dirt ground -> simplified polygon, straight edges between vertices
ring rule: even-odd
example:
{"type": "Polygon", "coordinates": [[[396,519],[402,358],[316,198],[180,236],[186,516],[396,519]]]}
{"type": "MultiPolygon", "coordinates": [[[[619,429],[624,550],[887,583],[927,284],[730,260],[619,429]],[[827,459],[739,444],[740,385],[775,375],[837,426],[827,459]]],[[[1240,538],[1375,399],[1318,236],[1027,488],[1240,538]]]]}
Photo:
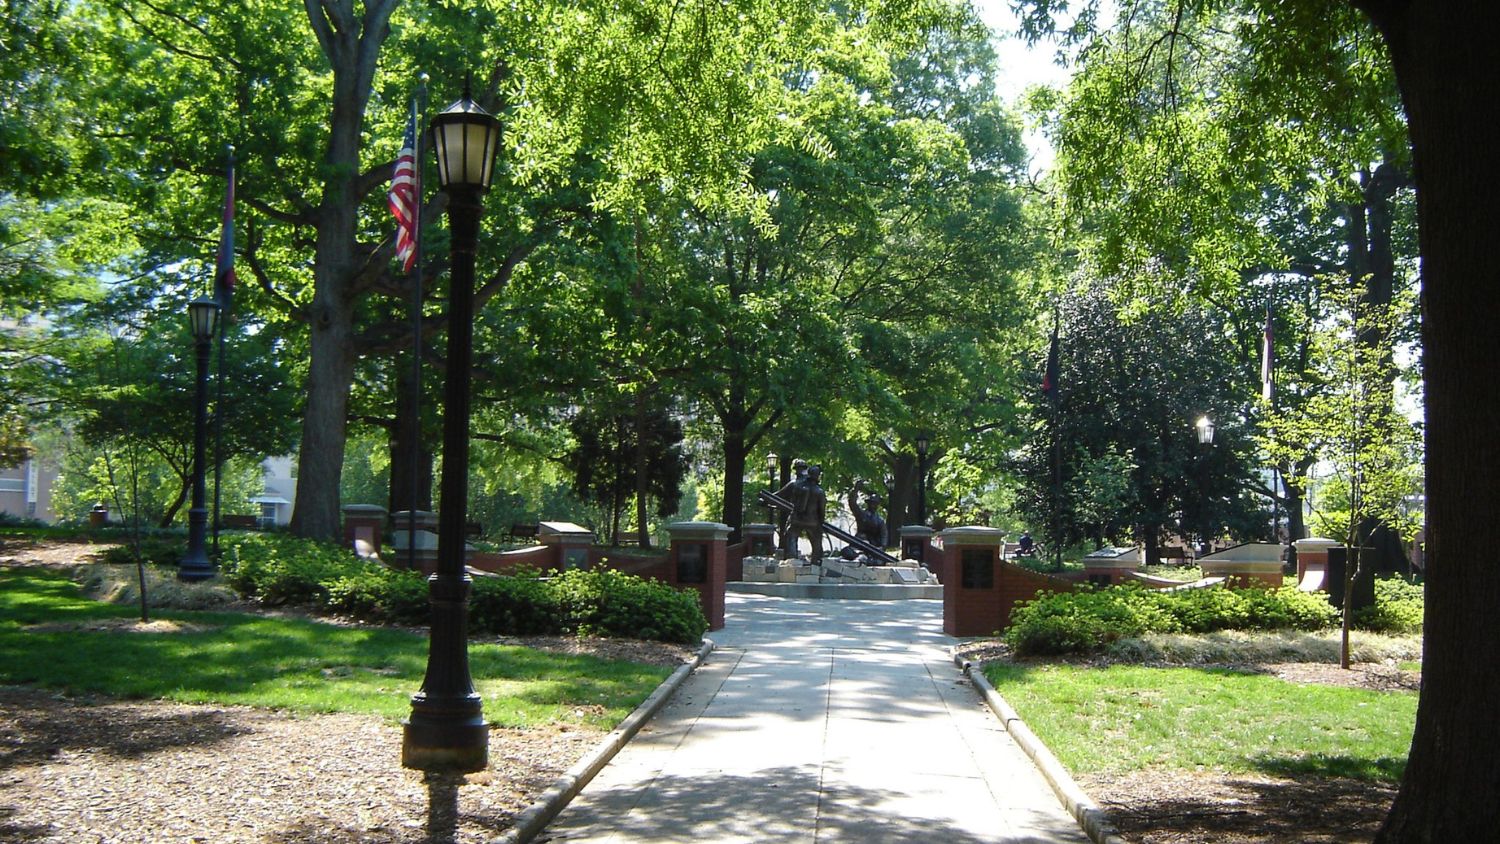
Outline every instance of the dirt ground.
{"type": "MultiPolygon", "coordinates": [[[[493,840],[511,825],[513,818],[601,739],[603,733],[577,726],[491,732],[490,768],[458,784],[430,783],[399,766],[400,727],[374,718],[347,715],[303,716],[246,708],[67,697],[40,690],[0,686],[0,842],[140,842],[399,844],[434,841],[476,842],[493,840]]],[[[1108,812],[1125,839],[1138,844],[1262,844],[1370,841],[1394,796],[1394,787],[1343,779],[1228,775],[1204,771],[1079,778],[1082,788],[1108,812]]],[[[1379,665],[1346,672],[1325,664],[1295,663],[1253,667],[1296,682],[1359,685],[1377,689],[1414,688],[1420,676],[1379,665]]],[[[498,641],[672,665],[691,657],[689,649],[646,642],[554,638],[504,639],[498,641]]],[[[0,544],[0,565],[76,566],[104,547],[69,543],[10,543],[0,544]]],[[[1002,646],[979,642],[962,650],[973,663],[1008,657],[1002,646]]],[[[109,626],[124,634],[141,628],[138,622],[122,620],[109,626]]],[[[155,620],[151,630],[175,623],[155,620]]]]}

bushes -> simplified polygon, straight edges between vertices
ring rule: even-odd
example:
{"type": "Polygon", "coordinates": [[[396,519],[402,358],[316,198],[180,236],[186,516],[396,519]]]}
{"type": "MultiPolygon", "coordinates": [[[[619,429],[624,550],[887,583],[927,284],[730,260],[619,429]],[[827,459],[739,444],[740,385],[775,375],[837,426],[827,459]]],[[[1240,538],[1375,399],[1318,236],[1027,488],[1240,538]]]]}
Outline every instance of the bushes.
{"type": "Polygon", "coordinates": [[[1090,652],[1124,638],[1136,638],[1149,633],[1202,633],[1233,629],[1278,630],[1318,630],[1333,625],[1337,615],[1322,596],[1285,589],[1252,589],[1236,590],[1213,588],[1165,592],[1124,585],[1095,592],[1047,593],[1017,606],[1004,639],[1018,655],[1036,655],[1090,652]]]}
{"type": "Polygon", "coordinates": [[[1355,626],[1375,632],[1398,634],[1412,634],[1421,632],[1424,618],[1424,590],[1420,584],[1413,584],[1398,576],[1375,579],[1375,604],[1357,613],[1353,620],[1355,626]]]}
{"type": "MultiPolygon", "coordinates": [[[[696,594],[610,570],[574,571],[546,580],[533,570],[506,577],[481,577],[474,582],[470,600],[469,631],[498,635],[570,635],[627,637],[689,643],[696,642],[708,628],[696,594]]],[[[233,537],[225,551],[222,566],[225,580],[240,594],[270,604],[307,604],[367,622],[422,625],[429,618],[427,581],[420,573],[387,568],[361,559],[340,547],[274,534],[246,534],[233,537]]]]}

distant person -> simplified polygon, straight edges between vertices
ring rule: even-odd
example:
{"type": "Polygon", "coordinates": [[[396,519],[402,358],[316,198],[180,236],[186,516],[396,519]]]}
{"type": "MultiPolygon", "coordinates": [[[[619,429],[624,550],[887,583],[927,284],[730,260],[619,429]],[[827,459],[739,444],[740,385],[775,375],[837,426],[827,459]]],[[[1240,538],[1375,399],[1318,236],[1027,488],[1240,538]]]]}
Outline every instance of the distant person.
{"type": "Polygon", "coordinates": [[[1023,531],[1018,540],[1017,547],[1017,554],[1023,556],[1031,556],[1035,554],[1035,543],[1029,532],[1023,531]]]}

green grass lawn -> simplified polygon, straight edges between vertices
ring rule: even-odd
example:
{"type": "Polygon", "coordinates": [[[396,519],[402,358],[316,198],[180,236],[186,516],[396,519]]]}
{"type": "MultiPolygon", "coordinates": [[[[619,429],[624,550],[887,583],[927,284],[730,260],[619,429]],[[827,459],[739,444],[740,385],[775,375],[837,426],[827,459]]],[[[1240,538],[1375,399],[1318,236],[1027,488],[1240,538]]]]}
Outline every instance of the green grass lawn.
{"type": "MultiPolygon", "coordinates": [[[[249,614],[157,611],[152,617],[192,626],[178,632],[126,632],[116,629],[87,629],[104,620],[136,617],[132,610],[85,599],[76,584],[57,572],[0,569],[0,683],[37,685],[77,693],[98,693],[118,697],[235,704],[310,712],[372,713],[393,720],[410,713],[409,696],[420,687],[426,665],[427,643],[424,636],[381,628],[343,626],[249,614]]],[[[470,670],[483,701],[485,718],[499,726],[522,728],[561,720],[612,729],[670,673],[670,668],[491,644],[470,645],[470,670]]]]}
{"type": "Polygon", "coordinates": [[[1293,777],[1310,774],[1396,781],[1403,771],[1414,722],[1417,694],[1403,691],[1378,692],[1338,687],[1293,684],[1271,676],[1201,668],[1157,668],[1117,665],[1102,668],[1060,664],[990,664],[984,673],[1049,749],[1075,774],[1120,773],[1156,768],[1192,770],[1201,767],[1233,772],[1256,772],[1293,777]]]}

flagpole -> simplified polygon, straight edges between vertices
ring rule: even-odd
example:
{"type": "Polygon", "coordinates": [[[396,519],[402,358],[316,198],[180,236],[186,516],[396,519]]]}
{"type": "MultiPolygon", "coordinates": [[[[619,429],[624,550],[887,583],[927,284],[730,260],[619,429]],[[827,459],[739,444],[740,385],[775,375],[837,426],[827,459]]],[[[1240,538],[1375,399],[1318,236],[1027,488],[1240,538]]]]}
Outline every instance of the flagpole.
{"type": "MultiPolygon", "coordinates": [[[[212,545],[215,558],[220,555],[219,537],[221,522],[220,510],[223,457],[223,419],[225,415],[224,394],[224,370],[225,340],[229,321],[233,286],[223,278],[226,266],[232,266],[233,255],[222,255],[225,249],[233,250],[232,231],[227,244],[221,231],[221,254],[215,267],[215,293],[221,308],[217,326],[218,332],[216,371],[216,395],[214,408],[214,488],[212,522],[212,545]]],[[[227,144],[228,163],[227,170],[227,196],[224,225],[230,228],[233,224],[233,203],[235,180],[235,147],[227,144]]]]}
{"type": "MultiPolygon", "coordinates": [[[[1273,306],[1275,297],[1275,287],[1273,283],[1271,290],[1271,297],[1267,302],[1264,332],[1263,367],[1263,392],[1273,419],[1275,411],[1273,306]]],[[[1272,477],[1271,492],[1272,514],[1272,541],[1279,546],[1282,544],[1279,532],[1280,512],[1279,508],[1280,482],[1279,462],[1273,453],[1272,458],[1272,477]]]]}
{"type": "Polygon", "coordinates": [[[423,123],[429,75],[422,72],[413,106],[414,143],[415,217],[415,257],[412,279],[412,317],[413,349],[411,411],[409,454],[410,462],[410,497],[408,511],[408,565],[412,570],[417,568],[415,535],[417,506],[420,499],[421,479],[421,424],[420,420],[421,398],[423,273],[422,224],[423,187],[422,182],[423,149],[423,123]]]}
{"type": "Polygon", "coordinates": [[[1048,395],[1051,408],[1053,482],[1053,568],[1059,572],[1062,568],[1062,479],[1059,418],[1060,412],[1060,355],[1058,334],[1060,319],[1056,301],[1054,301],[1054,322],[1049,350],[1046,377],[1050,387],[1048,395]]]}

